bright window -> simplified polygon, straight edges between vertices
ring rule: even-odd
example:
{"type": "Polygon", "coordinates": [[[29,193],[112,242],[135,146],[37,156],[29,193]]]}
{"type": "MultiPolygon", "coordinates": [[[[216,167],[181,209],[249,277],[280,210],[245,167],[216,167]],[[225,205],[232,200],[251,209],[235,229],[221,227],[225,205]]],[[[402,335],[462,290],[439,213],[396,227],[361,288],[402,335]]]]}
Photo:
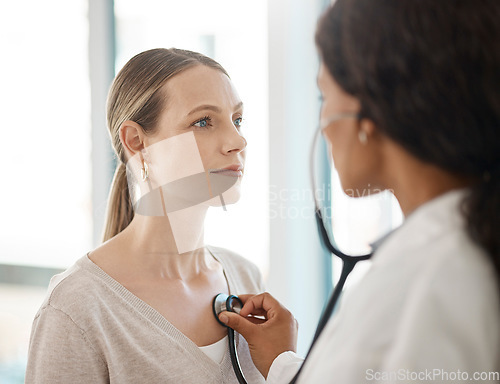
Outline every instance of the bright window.
{"type": "Polygon", "coordinates": [[[2,114],[1,134],[2,148],[0,152],[1,174],[0,202],[2,207],[0,215],[0,267],[3,276],[14,270],[10,284],[0,280],[0,384],[23,384],[30,331],[32,321],[46,294],[46,287],[33,286],[32,278],[42,269],[5,267],[1,264],[24,265],[66,268],[90,249],[92,233],[90,111],[90,88],[88,70],[88,27],[87,0],[28,0],[24,1],[4,1],[0,3],[0,45],[3,49],[0,64],[0,103],[2,114]],[[31,271],[29,276],[17,272],[27,269],[31,271]]]}
{"type": "Polygon", "coordinates": [[[0,25],[0,37],[2,52],[0,63],[0,104],[2,108],[2,149],[0,153],[2,168],[2,186],[0,193],[2,208],[0,223],[0,263],[65,267],[84,254],[91,246],[91,180],[90,157],[91,153],[90,132],[90,91],[88,71],[88,35],[87,0],[50,0],[44,1],[28,0],[23,2],[10,1],[1,3],[0,12],[3,16],[0,25]]]}

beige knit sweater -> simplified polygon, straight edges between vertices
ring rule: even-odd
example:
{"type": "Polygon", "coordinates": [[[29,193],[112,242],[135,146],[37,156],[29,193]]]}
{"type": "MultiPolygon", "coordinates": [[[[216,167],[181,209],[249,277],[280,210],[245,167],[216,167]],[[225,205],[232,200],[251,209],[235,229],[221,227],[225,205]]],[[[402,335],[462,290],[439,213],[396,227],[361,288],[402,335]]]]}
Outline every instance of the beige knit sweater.
{"type": "MultiPolygon", "coordinates": [[[[232,368],[228,348],[221,364],[215,363],[190,340],[154,309],[134,295],[102,270],[85,255],[65,272],[52,278],[46,299],[34,320],[30,344],[25,384],[56,384],[60,383],[85,384],[115,383],[119,384],[196,383],[238,383],[232,368]]],[[[221,248],[208,247],[214,257],[222,264],[231,294],[256,293],[263,291],[260,274],[256,266],[245,259],[221,248]]],[[[246,341],[238,335],[237,348],[242,369],[249,383],[263,383],[264,379],[253,365],[246,341]]]]}

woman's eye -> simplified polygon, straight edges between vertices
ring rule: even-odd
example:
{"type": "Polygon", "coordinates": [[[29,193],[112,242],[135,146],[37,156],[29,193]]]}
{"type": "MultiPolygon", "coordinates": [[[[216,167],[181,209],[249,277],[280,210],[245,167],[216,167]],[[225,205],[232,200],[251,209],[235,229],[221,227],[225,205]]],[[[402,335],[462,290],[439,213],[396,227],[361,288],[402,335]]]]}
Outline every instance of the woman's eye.
{"type": "Polygon", "coordinates": [[[244,118],[240,117],[235,120],[234,121],[234,125],[238,128],[240,128],[242,124],[243,120],[243,119],[244,118]]]}
{"type": "Polygon", "coordinates": [[[205,117],[193,123],[192,126],[198,127],[201,128],[205,128],[212,125],[209,123],[211,122],[211,118],[208,116],[205,117]]]}

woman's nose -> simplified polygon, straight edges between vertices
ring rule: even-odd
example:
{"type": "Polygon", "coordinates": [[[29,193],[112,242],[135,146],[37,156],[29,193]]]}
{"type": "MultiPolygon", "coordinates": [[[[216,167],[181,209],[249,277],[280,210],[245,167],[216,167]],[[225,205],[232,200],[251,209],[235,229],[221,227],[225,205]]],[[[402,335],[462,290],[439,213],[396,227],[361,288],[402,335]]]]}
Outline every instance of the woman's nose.
{"type": "Polygon", "coordinates": [[[226,132],[224,136],[224,140],[223,149],[224,154],[227,154],[235,152],[238,153],[244,150],[247,145],[247,141],[234,125],[232,125],[231,129],[226,132]]]}

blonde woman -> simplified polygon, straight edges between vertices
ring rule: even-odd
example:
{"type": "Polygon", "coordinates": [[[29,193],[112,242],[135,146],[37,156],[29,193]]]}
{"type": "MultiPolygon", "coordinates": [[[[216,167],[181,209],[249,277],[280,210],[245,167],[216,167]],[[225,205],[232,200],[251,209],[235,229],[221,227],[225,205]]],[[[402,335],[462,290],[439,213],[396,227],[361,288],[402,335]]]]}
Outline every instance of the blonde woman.
{"type": "MultiPolygon", "coordinates": [[[[219,293],[262,292],[261,276],[253,264],[227,250],[203,245],[203,232],[205,213],[209,205],[223,205],[237,200],[243,171],[246,142],[241,133],[242,103],[225,70],[213,60],[198,53],[175,49],[155,49],[138,54],[128,62],[114,80],[108,97],[107,118],[112,142],[118,161],[109,200],[108,214],[103,244],[77,261],[70,269],[52,279],[48,295],[33,323],[26,379],[26,383],[237,383],[231,364],[226,341],[226,329],[215,320],[211,307],[212,298],[219,293]]],[[[250,383],[265,381],[252,363],[245,339],[238,337],[237,347],[243,371],[250,383]]]]}

